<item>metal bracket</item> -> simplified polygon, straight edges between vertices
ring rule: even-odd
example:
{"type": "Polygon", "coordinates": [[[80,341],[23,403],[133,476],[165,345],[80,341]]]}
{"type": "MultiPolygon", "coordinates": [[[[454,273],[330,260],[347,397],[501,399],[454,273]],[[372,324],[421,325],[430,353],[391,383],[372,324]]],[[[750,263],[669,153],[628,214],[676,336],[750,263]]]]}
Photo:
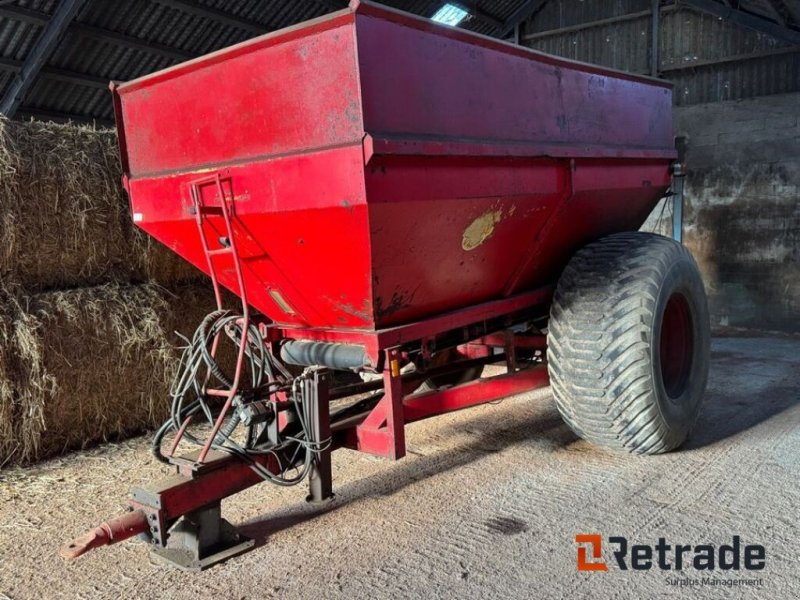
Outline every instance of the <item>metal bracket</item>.
{"type": "Polygon", "coordinates": [[[671,185],[673,209],[672,214],[672,221],[673,239],[682,243],[683,231],[683,216],[684,192],[686,172],[685,167],[682,163],[677,162],[672,165],[671,173],[672,177],[671,185]]]}
{"type": "Polygon", "coordinates": [[[384,397],[378,402],[364,421],[355,428],[358,449],[373,454],[396,460],[404,457],[406,452],[403,410],[403,401],[404,395],[400,367],[400,350],[398,346],[385,350],[385,358],[383,362],[383,369],[384,397]]]}
{"type": "Polygon", "coordinates": [[[200,571],[250,549],[256,544],[254,540],[243,536],[227,521],[221,518],[220,503],[216,502],[201,509],[186,514],[173,526],[169,533],[169,541],[166,547],[156,547],[151,550],[151,555],[154,560],[185,571],[200,571]]]}

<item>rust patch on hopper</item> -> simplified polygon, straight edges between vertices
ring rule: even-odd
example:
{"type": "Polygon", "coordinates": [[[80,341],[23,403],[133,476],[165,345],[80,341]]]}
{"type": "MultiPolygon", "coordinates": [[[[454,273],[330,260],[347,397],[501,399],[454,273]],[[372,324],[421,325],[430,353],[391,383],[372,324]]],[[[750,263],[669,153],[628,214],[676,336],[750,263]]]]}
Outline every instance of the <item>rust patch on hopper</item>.
{"type": "Polygon", "coordinates": [[[503,217],[501,209],[488,211],[477,218],[464,230],[462,241],[462,247],[466,252],[475,249],[488,239],[493,234],[496,224],[500,222],[503,217]]]}

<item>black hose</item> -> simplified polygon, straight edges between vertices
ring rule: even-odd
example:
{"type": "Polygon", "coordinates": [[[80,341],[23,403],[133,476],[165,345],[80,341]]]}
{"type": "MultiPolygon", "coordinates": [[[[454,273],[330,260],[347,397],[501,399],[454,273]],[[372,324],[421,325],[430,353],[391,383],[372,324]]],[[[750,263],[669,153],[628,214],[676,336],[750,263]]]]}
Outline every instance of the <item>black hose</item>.
{"type": "MultiPolygon", "coordinates": [[[[165,456],[161,450],[163,439],[170,431],[174,429],[171,419],[164,422],[154,435],[151,445],[151,452],[156,459],[162,463],[169,464],[169,457],[165,456]]],[[[235,430],[239,423],[239,411],[236,407],[231,417],[222,427],[215,437],[214,443],[220,445],[224,444],[229,438],[235,430]]],[[[189,406],[193,410],[188,410],[183,417],[184,421],[189,415],[197,413],[200,408],[199,402],[196,402],[189,406]]]]}
{"type": "MultiPolygon", "coordinates": [[[[211,352],[211,348],[219,333],[224,331],[227,335],[220,338],[220,344],[227,340],[234,343],[237,349],[241,347],[243,333],[238,324],[242,317],[225,310],[216,310],[206,316],[197,328],[191,340],[183,338],[186,342],[178,369],[170,390],[171,402],[170,416],[156,432],[152,441],[151,452],[159,462],[168,463],[169,459],[160,451],[164,439],[169,432],[179,430],[187,417],[203,413],[207,422],[213,425],[219,412],[211,409],[204,393],[204,387],[208,382],[208,374],[213,375],[222,387],[230,389],[234,381],[222,369],[211,352]]],[[[249,367],[249,377],[240,377],[241,383],[237,392],[240,401],[246,403],[261,397],[266,397],[285,385],[286,378],[274,379],[272,366],[277,366],[278,371],[284,371],[278,363],[272,364],[272,359],[255,325],[250,325],[245,342],[245,366],[249,367]]],[[[240,422],[238,406],[214,438],[211,446],[220,449],[228,446],[239,447],[230,439],[240,422]]],[[[183,435],[188,442],[198,445],[205,444],[187,429],[183,435]]],[[[249,444],[242,451],[247,452],[249,444]]]]}
{"type": "MultiPolygon", "coordinates": [[[[300,377],[292,378],[283,365],[272,357],[256,327],[251,324],[245,332],[239,324],[242,317],[223,310],[216,310],[205,317],[190,340],[184,338],[186,342],[177,373],[170,390],[171,402],[170,416],[154,434],[151,451],[157,460],[166,464],[170,461],[160,450],[165,437],[170,431],[179,431],[187,418],[202,414],[209,425],[213,425],[220,412],[212,410],[204,391],[209,374],[230,390],[233,382],[223,371],[210,351],[220,332],[240,350],[244,344],[245,365],[249,370],[249,378],[240,376],[240,389],[236,390],[238,399],[228,421],[224,423],[212,441],[211,448],[231,454],[246,462],[261,477],[280,486],[296,485],[306,478],[319,454],[330,448],[331,440],[314,439],[312,421],[312,409],[309,378],[314,376],[312,368],[306,369],[300,377]],[[270,396],[279,389],[289,390],[297,418],[293,427],[282,432],[283,441],[279,445],[268,447],[256,447],[256,436],[248,435],[244,447],[231,438],[241,421],[240,414],[241,406],[270,396]],[[280,466],[275,473],[271,472],[254,457],[272,455],[280,466]],[[298,471],[290,475],[291,468],[298,471]]],[[[338,364],[341,351],[346,363],[363,364],[355,347],[345,348],[325,346],[312,348],[303,346],[302,350],[324,351],[327,355],[334,349],[338,364]]],[[[183,432],[183,440],[196,445],[206,444],[187,428],[183,432]]]]}
{"type": "Polygon", "coordinates": [[[231,387],[233,383],[222,371],[215,359],[211,354],[208,343],[217,333],[211,331],[214,325],[222,318],[230,314],[230,311],[224,310],[217,310],[207,315],[200,324],[198,331],[202,333],[202,339],[207,342],[200,345],[200,347],[204,361],[212,374],[226,387],[231,387]]]}

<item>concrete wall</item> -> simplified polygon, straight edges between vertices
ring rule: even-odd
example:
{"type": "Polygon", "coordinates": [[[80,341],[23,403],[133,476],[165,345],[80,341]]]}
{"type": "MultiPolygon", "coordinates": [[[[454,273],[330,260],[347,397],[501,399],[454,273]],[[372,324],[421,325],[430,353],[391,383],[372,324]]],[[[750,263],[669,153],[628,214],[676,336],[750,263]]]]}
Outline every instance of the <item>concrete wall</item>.
{"type": "MultiPolygon", "coordinates": [[[[746,100],[679,107],[675,108],[675,132],[689,137],[688,165],[690,170],[686,188],[684,240],[700,264],[709,294],[713,325],[796,332],[800,332],[800,92],[746,100]]],[[[670,206],[656,208],[645,227],[655,229],[660,216],[662,232],[671,218],[670,206]]]]}

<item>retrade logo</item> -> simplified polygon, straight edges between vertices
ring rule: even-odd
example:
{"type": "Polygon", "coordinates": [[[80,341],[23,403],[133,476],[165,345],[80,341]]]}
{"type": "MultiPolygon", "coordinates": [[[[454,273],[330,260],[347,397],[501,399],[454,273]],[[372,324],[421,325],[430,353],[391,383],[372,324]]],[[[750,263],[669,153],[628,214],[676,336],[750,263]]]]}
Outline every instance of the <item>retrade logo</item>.
{"type": "Polygon", "coordinates": [[[602,558],[602,537],[598,534],[577,534],[574,541],[578,544],[577,553],[577,565],[578,571],[607,571],[608,567],[602,558]],[[588,558],[591,553],[591,560],[588,558]]]}
{"type": "MultiPolygon", "coordinates": [[[[610,563],[620,570],[645,570],[680,571],[684,570],[705,571],[760,571],[766,568],[766,548],[759,544],[742,544],[740,536],[733,536],[730,543],[721,545],[668,543],[662,536],[656,544],[629,544],[628,539],[621,536],[612,536],[607,539],[613,559],[610,563]]],[[[577,546],[577,571],[602,572],[608,571],[609,567],[603,557],[603,537],[599,534],[576,534],[575,539],[577,546]]]]}

